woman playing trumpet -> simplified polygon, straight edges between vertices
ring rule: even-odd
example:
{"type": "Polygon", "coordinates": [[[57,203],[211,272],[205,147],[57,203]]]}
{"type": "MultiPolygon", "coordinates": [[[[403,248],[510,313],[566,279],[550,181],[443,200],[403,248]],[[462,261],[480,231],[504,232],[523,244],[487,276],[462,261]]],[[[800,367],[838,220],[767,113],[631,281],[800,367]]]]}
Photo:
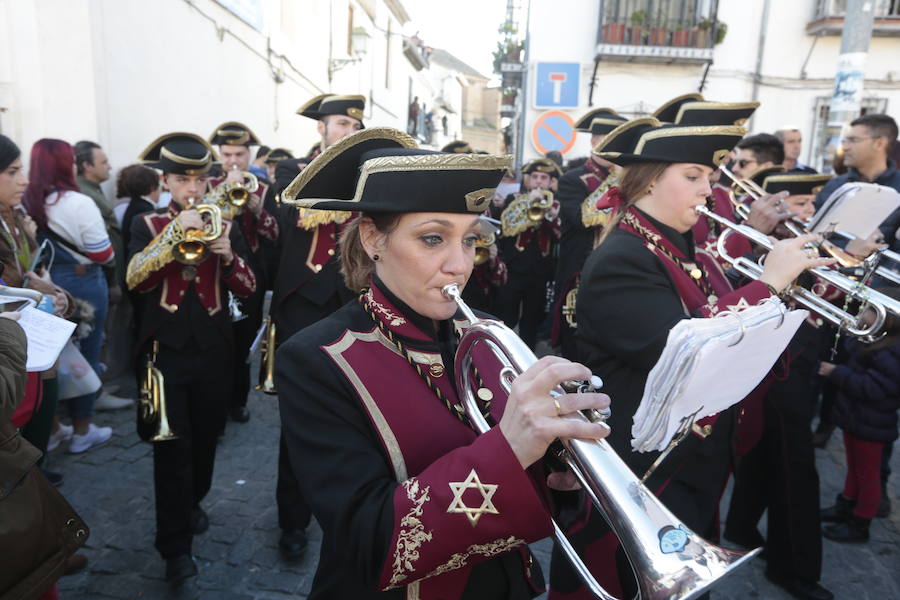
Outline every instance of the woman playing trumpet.
{"type": "MultiPolygon", "coordinates": [[[[564,421],[559,416],[579,409],[609,405],[604,394],[570,394],[553,401],[549,392],[560,381],[586,379],[591,375],[583,366],[550,356],[539,361],[517,378],[505,403],[494,356],[475,356],[485,410],[497,424],[486,435],[476,436],[461,413],[452,369],[458,328],[465,325],[442,289],[452,282],[462,287],[472,272],[476,241],[482,229],[480,218],[509,161],[497,156],[444,154],[412,149],[413,140],[394,130],[366,129],[342,140],[318,156],[283,193],[282,200],[315,209],[360,211],[361,216],[346,228],[341,240],[342,271],[349,287],[362,294],[330,316],[296,334],[279,349],[276,374],[284,433],[297,479],[323,531],[323,546],[310,598],[531,598],[539,592],[542,577],[525,544],[550,535],[546,475],[536,463],[557,437],[602,438],[606,433],[604,425],[564,421]]],[[[564,488],[573,482],[558,473],[549,482],[564,488]]]]}
{"type": "MultiPolygon", "coordinates": [[[[594,151],[601,157],[625,168],[617,188],[613,188],[599,201],[613,212],[600,243],[584,264],[577,302],[579,356],[592,371],[604,379],[604,390],[616,399],[609,442],[638,476],[643,476],[659,453],[638,454],[631,449],[632,418],[640,403],[647,377],[666,344],[668,333],[682,318],[712,316],[724,310],[737,310],[786,289],[803,270],[831,262],[806,253],[802,247],[812,239],[812,235],[777,243],[765,261],[765,271],[760,279],[733,291],[719,270],[707,268],[697,259],[691,230],[698,218],[695,207],[705,204],[710,191],[709,176],[746,131],[739,127],[707,127],[664,125],[650,117],[628,122],[612,131],[594,151]]],[[[716,508],[728,469],[736,411],[731,410],[699,421],[684,441],[662,462],[646,483],[672,512],[702,537],[713,537],[716,508]]],[[[620,589],[621,597],[633,597],[633,579],[628,565],[599,515],[593,514],[586,526],[577,527],[576,540],[602,562],[591,569],[609,591],[620,589]],[[619,564],[609,572],[603,569],[619,564]]],[[[554,556],[552,588],[556,597],[587,598],[576,577],[554,556]]]]}

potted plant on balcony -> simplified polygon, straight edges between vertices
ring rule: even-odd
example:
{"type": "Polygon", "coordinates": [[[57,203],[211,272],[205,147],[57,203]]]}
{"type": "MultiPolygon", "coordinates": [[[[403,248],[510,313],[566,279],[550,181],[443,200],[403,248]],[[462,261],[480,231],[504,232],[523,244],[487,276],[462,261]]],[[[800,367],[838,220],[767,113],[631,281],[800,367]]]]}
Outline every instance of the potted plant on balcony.
{"type": "Polygon", "coordinates": [[[713,44],[709,43],[711,34],[715,29],[715,38],[713,41],[715,45],[722,43],[727,32],[727,24],[716,20],[711,20],[707,18],[703,18],[698,24],[697,29],[696,47],[709,47],[713,44]]]}
{"type": "Polygon", "coordinates": [[[681,47],[685,47],[689,45],[690,39],[690,30],[686,29],[680,24],[676,25],[672,34],[672,46],[681,47]]]}
{"type": "Polygon", "coordinates": [[[619,23],[615,22],[613,23],[605,23],[603,26],[603,42],[609,44],[621,44],[624,42],[625,30],[626,27],[624,23],[619,23]]]}
{"type": "Polygon", "coordinates": [[[668,28],[659,25],[655,25],[649,29],[648,45],[665,46],[668,42],[668,28]]]}
{"type": "Polygon", "coordinates": [[[629,26],[630,40],[631,44],[641,45],[643,42],[643,28],[646,21],[646,12],[642,9],[632,13],[629,19],[630,27],[629,26]]]}

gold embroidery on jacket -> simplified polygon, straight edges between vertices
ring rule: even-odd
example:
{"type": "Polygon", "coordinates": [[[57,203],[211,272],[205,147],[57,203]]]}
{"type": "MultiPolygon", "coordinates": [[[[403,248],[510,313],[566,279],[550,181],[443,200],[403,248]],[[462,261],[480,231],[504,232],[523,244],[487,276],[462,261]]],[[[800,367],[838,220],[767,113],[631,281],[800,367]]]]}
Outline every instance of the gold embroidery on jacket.
{"type": "Polygon", "coordinates": [[[296,224],[297,227],[307,230],[312,230],[320,226],[332,223],[340,224],[345,223],[352,213],[348,211],[324,210],[315,210],[304,208],[299,208],[296,224]]]}
{"type": "Polygon", "coordinates": [[[453,494],[453,499],[446,513],[464,513],[474,528],[483,514],[499,514],[491,499],[497,490],[499,484],[489,484],[481,482],[474,468],[463,482],[448,482],[453,494]],[[481,495],[481,507],[469,507],[464,502],[462,497],[467,489],[477,489],[481,495]]]}
{"type": "Polygon", "coordinates": [[[389,325],[394,326],[404,325],[407,321],[402,317],[394,313],[389,309],[380,303],[374,300],[373,294],[370,288],[366,295],[366,299],[372,309],[379,313],[387,320],[389,325]]]}
{"type": "Polygon", "coordinates": [[[474,555],[480,555],[489,558],[502,554],[516,547],[525,543],[523,539],[516,538],[511,536],[483,544],[472,544],[465,552],[452,554],[448,562],[441,565],[424,577],[426,578],[436,576],[466,566],[468,559],[474,555]]]}
{"type": "Polygon", "coordinates": [[[413,563],[420,558],[419,548],[423,543],[432,540],[432,532],[426,530],[420,518],[423,512],[423,504],[430,499],[430,487],[425,487],[420,492],[418,480],[413,477],[402,483],[407,493],[407,497],[412,503],[410,510],[400,521],[400,530],[394,554],[393,571],[389,587],[394,587],[400,584],[414,569],[413,563]]]}
{"type": "Polygon", "coordinates": [[[129,290],[133,290],[144,281],[153,273],[161,269],[174,260],[172,251],[175,245],[183,239],[183,231],[181,226],[177,221],[173,220],[140,252],[134,255],[128,264],[126,282],[129,290]]]}

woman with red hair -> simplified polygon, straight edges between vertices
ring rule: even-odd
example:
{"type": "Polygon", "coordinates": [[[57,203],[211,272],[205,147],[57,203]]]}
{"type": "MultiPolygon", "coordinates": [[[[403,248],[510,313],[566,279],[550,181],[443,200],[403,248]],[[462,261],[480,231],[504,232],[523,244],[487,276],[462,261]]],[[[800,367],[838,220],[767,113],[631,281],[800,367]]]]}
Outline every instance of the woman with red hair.
{"type": "MultiPolygon", "coordinates": [[[[110,262],[114,255],[101,214],[91,198],[80,193],[75,178],[74,152],[69,144],[61,140],[44,138],[36,142],[31,151],[29,182],[24,194],[24,204],[37,226],[39,238],[50,240],[55,252],[50,271],[52,279],[76,298],[85,301],[93,310],[93,323],[89,333],[79,341],[81,353],[100,377],[100,352],[108,307],[108,287],[100,265],[110,262]]],[[[92,393],[69,399],[69,409],[73,427],[62,427],[52,435],[58,439],[72,437],[69,452],[80,453],[95,445],[107,442],[113,433],[110,427],[98,427],[90,422],[97,393],[92,393]]]]}

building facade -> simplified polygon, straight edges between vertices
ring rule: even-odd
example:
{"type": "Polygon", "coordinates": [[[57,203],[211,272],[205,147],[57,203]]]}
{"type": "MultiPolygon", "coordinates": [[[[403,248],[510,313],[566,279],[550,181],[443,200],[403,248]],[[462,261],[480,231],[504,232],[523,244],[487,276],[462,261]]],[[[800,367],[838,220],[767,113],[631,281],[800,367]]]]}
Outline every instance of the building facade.
{"type": "MultiPolygon", "coordinates": [[[[547,128],[569,143],[562,118],[546,114],[555,110],[574,120],[590,107],[608,106],[629,117],[649,114],[669,98],[699,90],[707,99],[719,101],[759,101],[762,105],[748,125],[753,133],[770,132],[785,126],[798,127],[804,136],[803,163],[820,166],[829,104],[833,89],[846,2],[835,0],[760,1],[748,2],[702,0],[570,0],[562,11],[559,3],[537,2],[530,3],[526,56],[527,65],[522,106],[523,158],[535,157],[548,146],[563,145],[547,128]],[[561,103],[553,103],[557,92],[561,103]],[[568,70],[558,64],[575,66],[568,70]]],[[[886,112],[900,118],[900,37],[900,6],[895,2],[875,0],[875,25],[865,66],[864,111],[886,112]]],[[[589,153],[589,136],[581,135],[564,154],[568,159],[589,153]]]]}

